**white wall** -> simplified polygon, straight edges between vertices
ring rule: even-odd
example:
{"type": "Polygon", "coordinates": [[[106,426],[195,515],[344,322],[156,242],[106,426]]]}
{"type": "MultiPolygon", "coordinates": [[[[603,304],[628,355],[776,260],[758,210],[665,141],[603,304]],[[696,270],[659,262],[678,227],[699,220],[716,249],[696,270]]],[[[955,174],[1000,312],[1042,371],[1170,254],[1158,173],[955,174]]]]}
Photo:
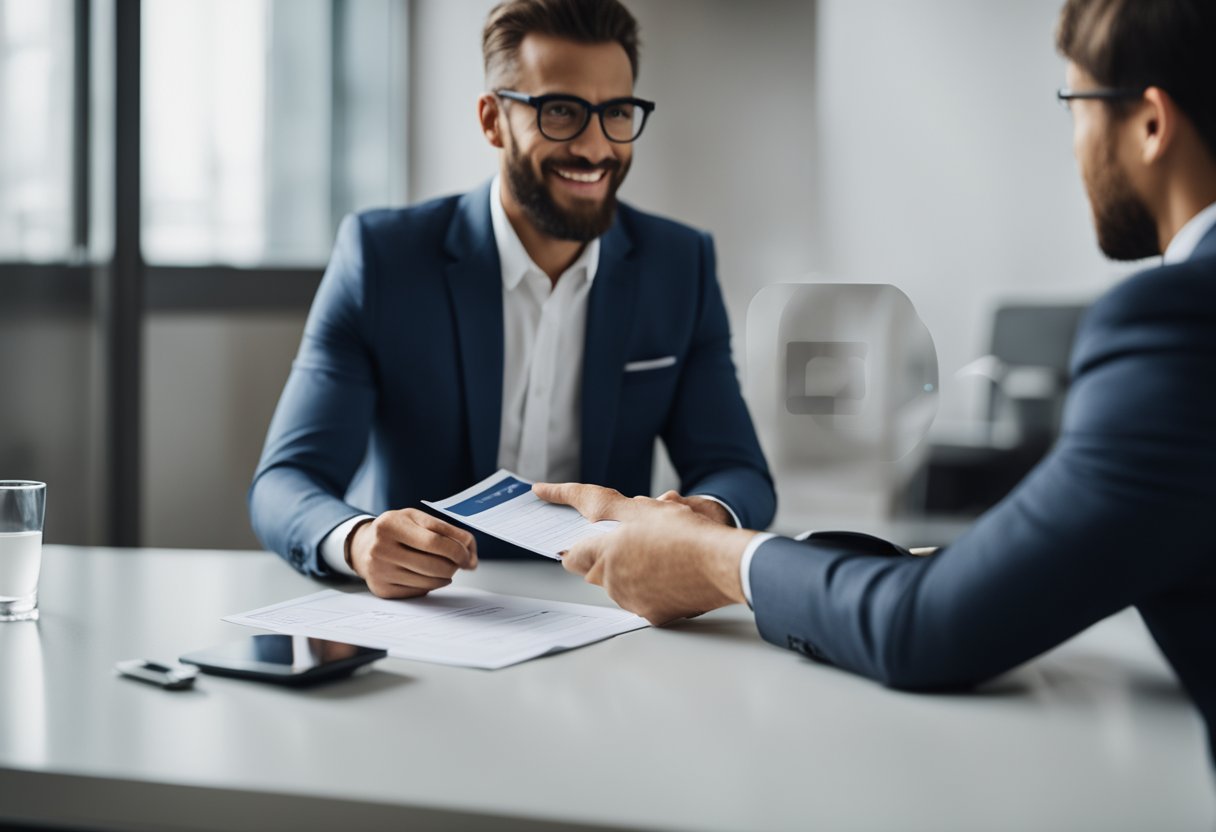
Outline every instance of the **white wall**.
{"type": "Polygon", "coordinates": [[[986,350],[992,311],[1002,299],[1090,299],[1128,269],[1105,262],[1094,243],[1088,208],[1072,157],[1070,117],[1054,100],[1054,91],[1063,84],[1063,63],[1054,50],[1054,28],[1061,0],[977,3],[972,0],[820,0],[818,54],[815,74],[818,91],[820,250],[813,267],[843,280],[895,282],[910,296],[936,340],[941,365],[942,421],[966,415],[976,383],[954,379],[954,371],[986,350]]]}

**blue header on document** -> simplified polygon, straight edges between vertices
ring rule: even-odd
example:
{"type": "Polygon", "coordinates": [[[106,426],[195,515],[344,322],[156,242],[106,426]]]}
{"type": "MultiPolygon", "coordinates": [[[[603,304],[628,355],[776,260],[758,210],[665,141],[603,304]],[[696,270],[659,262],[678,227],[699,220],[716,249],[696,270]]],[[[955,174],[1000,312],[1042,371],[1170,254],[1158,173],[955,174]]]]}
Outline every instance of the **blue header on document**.
{"type": "Polygon", "coordinates": [[[491,487],[460,502],[447,507],[445,511],[465,517],[471,516],[508,501],[520,495],[531,490],[531,484],[511,476],[495,481],[491,487]]]}
{"type": "Polygon", "coordinates": [[[556,560],[566,551],[585,538],[604,533],[620,524],[607,520],[592,523],[570,506],[549,503],[542,500],[532,491],[530,481],[506,469],[501,470],[460,492],[437,502],[422,500],[423,504],[459,520],[463,524],[517,546],[556,560]]]}

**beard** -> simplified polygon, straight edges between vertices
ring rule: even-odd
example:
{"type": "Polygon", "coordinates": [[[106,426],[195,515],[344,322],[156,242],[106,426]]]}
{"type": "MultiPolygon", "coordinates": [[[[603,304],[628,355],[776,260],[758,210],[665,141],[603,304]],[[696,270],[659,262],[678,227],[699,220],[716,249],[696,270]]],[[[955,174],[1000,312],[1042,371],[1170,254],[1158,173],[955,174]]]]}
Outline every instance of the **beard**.
{"type": "Polygon", "coordinates": [[[612,159],[596,164],[575,158],[563,159],[550,158],[541,163],[541,177],[535,174],[529,160],[518,153],[516,143],[512,140],[512,147],[508,157],[507,174],[512,194],[532,224],[545,235],[567,241],[588,242],[600,236],[609,229],[614,221],[617,207],[616,192],[628,172],[629,164],[612,159]],[[605,170],[610,181],[607,194],[600,204],[589,203],[586,207],[564,208],[559,205],[544,180],[544,175],[558,167],[583,171],[605,170]]]}
{"type": "Polygon", "coordinates": [[[1136,192],[1128,176],[1117,162],[1112,142],[1096,170],[1085,178],[1092,209],[1099,247],[1106,256],[1114,260],[1129,261],[1160,255],[1161,250],[1156,221],[1144,201],[1136,192]]]}

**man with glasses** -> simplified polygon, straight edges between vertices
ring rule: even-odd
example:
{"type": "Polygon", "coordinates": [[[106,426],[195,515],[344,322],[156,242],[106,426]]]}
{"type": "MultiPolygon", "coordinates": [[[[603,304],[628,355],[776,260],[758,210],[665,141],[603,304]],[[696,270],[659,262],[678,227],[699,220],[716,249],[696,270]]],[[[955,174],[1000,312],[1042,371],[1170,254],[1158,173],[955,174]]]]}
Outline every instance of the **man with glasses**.
{"type": "Polygon", "coordinates": [[[1100,249],[1116,260],[1163,256],[1164,262],[1125,281],[1092,305],[1079,331],[1072,360],[1073,377],[1060,439],[1046,459],[1009,496],[950,547],[924,559],[881,540],[839,532],[795,540],[705,524],[684,507],[636,499],[587,485],[536,485],[541,497],[574,506],[590,518],[623,521],[616,531],[580,544],[565,555],[565,567],[604,587],[618,603],[658,624],[736,602],[752,605],[761,636],[773,643],[900,688],[939,689],[975,684],[1029,660],[1121,609],[1135,605],[1207,722],[1210,747],[1216,752],[1216,542],[1212,519],[1216,503],[1216,48],[1216,4],[1207,0],[1068,0],[1062,12],[1057,45],[1067,61],[1068,88],[1058,94],[1073,112],[1075,154],[1089,196],[1100,249]]]}
{"type": "Polygon", "coordinates": [[[519,550],[471,534],[417,508],[420,499],[446,497],[505,467],[534,480],[576,480],[606,484],[627,493],[649,493],[655,438],[661,438],[681,478],[681,491],[662,496],[717,524],[763,528],[776,509],[772,483],[737,383],[730,353],[730,336],[709,235],[619,204],[615,196],[629,169],[633,148],[656,105],[633,95],[638,59],[638,24],[617,0],[511,0],[492,9],[482,34],[487,90],[478,100],[479,127],[500,156],[499,176],[475,192],[402,210],[373,211],[345,219],[272,424],[250,494],[251,520],[262,542],[308,575],[357,574],[381,597],[409,597],[446,585],[458,568],[474,568],[479,556],[511,555],[519,550]]]}

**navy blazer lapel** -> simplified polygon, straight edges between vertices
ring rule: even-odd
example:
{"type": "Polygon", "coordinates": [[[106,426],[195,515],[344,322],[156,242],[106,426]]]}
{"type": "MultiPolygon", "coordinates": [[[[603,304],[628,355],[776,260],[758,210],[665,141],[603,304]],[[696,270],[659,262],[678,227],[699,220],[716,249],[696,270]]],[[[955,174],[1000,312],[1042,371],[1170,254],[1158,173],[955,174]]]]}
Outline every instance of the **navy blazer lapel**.
{"type": "Polygon", "coordinates": [[[490,189],[489,184],[460,198],[445,240],[445,250],[455,259],[447,265],[446,270],[460,352],[459,357],[467,415],[468,435],[474,480],[479,480],[496,471],[501,419],[504,351],[501,268],[489,208],[490,189]]]}
{"type": "Polygon", "coordinates": [[[600,260],[589,298],[584,350],[581,404],[581,473],[584,482],[601,483],[605,479],[620,395],[620,390],[634,316],[634,308],[638,292],[638,263],[632,256],[632,240],[624,226],[619,208],[617,220],[601,240],[600,260]]]}

